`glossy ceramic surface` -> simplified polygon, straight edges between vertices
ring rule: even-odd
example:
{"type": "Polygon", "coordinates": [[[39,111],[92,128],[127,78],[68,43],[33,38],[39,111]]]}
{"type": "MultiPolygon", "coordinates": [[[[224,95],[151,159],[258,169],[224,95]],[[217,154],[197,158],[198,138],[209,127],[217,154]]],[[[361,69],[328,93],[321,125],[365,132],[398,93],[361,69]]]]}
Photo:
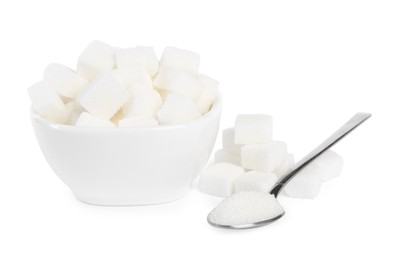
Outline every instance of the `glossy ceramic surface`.
{"type": "Polygon", "coordinates": [[[64,183],[70,188],[78,199],[89,204],[102,205],[143,205],[163,203],[181,198],[188,192],[194,179],[198,175],[210,156],[216,139],[219,124],[222,102],[222,98],[218,97],[210,111],[198,119],[179,125],[137,128],[98,128],[78,127],[58,124],[45,120],[31,111],[31,117],[36,136],[44,156],[53,170],[64,183]]]}

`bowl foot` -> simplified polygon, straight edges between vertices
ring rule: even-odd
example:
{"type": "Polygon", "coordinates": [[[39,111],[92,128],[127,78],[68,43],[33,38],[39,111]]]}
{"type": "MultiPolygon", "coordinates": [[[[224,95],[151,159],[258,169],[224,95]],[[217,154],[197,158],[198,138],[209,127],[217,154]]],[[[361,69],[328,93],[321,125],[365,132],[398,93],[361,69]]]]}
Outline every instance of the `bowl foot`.
{"type": "Polygon", "coordinates": [[[183,198],[191,189],[187,189],[184,191],[178,192],[163,197],[153,198],[103,198],[93,197],[86,195],[78,194],[74,194],[78,200],[87,204],[99,206],[138,206],[153,205],[166,203],[174,201],[183,198]]]}

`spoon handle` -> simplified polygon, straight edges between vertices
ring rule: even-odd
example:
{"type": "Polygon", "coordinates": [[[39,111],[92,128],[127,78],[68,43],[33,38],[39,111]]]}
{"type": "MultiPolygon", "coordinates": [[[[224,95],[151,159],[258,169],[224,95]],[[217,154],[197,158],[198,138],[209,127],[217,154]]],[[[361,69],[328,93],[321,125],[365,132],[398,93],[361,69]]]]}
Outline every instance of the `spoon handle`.
{"type": "Polygon", "coordinates": [[[288,182],[299,173],[302,169],[308,165],[319,156],[335,144],[341,139],[351,132],[371,116],[371,114],[367,113],[358,113],[354,116],[340,128],[311,152],[295,164],[295,166],[291,169],[289,173],[282,177],[271,190],[270,193],[277,197],[278,195],[288,182]]]}

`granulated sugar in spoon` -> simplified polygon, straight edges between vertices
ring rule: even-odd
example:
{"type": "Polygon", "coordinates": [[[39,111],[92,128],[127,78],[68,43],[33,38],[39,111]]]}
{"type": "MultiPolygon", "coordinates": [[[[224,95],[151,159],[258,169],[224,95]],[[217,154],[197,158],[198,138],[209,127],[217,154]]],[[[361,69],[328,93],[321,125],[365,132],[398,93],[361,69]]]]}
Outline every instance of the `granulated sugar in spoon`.
{"type": "Polygon", "coordinates": [[[368,113],[358,113],[314,150],[294,165],[290,172],[280,179],[269,193],[254,191],[245,191],[237,193],[224,200],[214,209],[210,212],[207,218],[209,224],[215,227],[230,229],[243,229],[260,227],[271,223],[280,218],[286,213],[276,198],[281,191],[290,180],[297,175],[300,171],[314,160],[361,124],[372,115],[368,113]]]}

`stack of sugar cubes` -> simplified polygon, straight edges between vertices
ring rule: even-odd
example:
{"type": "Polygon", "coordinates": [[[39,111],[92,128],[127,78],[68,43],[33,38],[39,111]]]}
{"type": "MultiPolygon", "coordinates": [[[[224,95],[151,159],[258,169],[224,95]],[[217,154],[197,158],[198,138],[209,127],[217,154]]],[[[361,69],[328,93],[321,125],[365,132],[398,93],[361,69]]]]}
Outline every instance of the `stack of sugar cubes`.
{"type": "MultiPolygon", "coordinates": [[[[206,168],[200,177],[199,186],[201,191],[208,194],[223,197],[228,197],[235,193],[243,191],[254,191],[269,192],[280,178],[292,170],[295,163],[293,154],[288,153],[286,142],[272,140],[273,128],[273,120],[271,116],[259,114],[237,115],[234,128],[230,128],[223,130],[222,139],[223,148],[215,153],[215,163],[206,168]]],[[[330,150],[328,150],[306,167],[285,186],[283,193],[289,197],[304,198],[315,198],[318,194],[322,183],[338,176],[341,172],[343,160],[338,154],[330,150]]]]}
{"type": "Polygon", "coordinates": [[[78,59],[76,71],[60,64],[50,64],[45,70],[43,80],[28,89],[34,111],[43,118],[58,123],[86,127],[141,127],[183,123],[197,118],[208,112],[214,101],[217,94],[218,82],[211,78],[198,72],[200,60],[198,53],[172,47],[166,47],[159,61],[152,47],[139,46],[132,48],[117,48],[99,41],[93,41],[83,52],[78,59]]]}

